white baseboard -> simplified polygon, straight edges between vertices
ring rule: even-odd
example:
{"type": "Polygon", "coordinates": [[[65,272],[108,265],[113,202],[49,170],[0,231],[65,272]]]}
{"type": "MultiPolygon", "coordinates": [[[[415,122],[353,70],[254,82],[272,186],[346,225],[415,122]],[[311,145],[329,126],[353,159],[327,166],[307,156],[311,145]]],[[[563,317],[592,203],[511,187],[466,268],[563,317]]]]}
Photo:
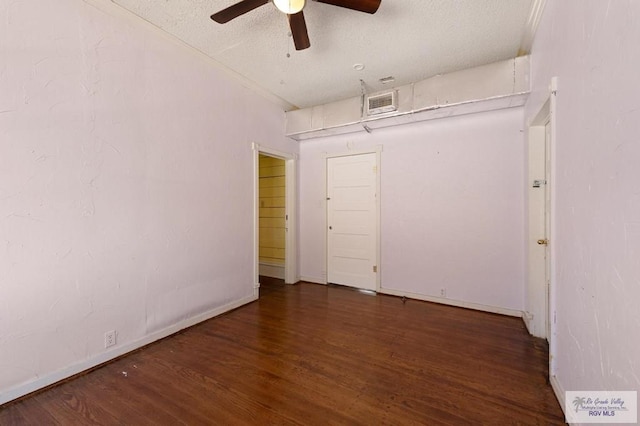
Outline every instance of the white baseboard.
{"type": "Polygon", "coordinates": [[[319,284],[323,284],[325,285],[327,284],[326,279],[322,278],[312,277],[304,276],[300,276],[300,280],[302,281],[319,284]]]}
{"type": "Polygon", "coordinates": [[[259,275],[279,279],[285,279],[285,269],[284,265],[280,265],[269,263],[259,263],[259,275]]]}
{"type": "Polygon", "coordinates": [[[565,407],[565,392],[562,386],[555,375],[549,376],[549,381],[556,397],[566,418],[565,407]]]}
{"type": "Polygon", "coordinates": [[[130,342],[99,354],[91,358],[38,378],[38,379],[25,383],[3,391],[0,395],[0,405],[21,397],[33,392],[51,385],[119,357],[144,346],[173,334],[179,331],[197,324],[254,301],[258,299],[257,295],[253,295],[228,304],[220,307],[215,308],[145,336],[135,341],[130,342]]]}
{"type": "Polygon", "coordinates": [[[522,314],[523,321],[530,335],[534,335],[535,331],[535,324],[533,321],[533,315],[526,311],[523,311],[522,314]]]}
{"type": "MultiPolygon", "coordinates": [[[[432,302],[442,304],[476,310],[504,315],[516,317],[523,317],[523,311],[505,308],[460,301],[446,298],[437,297],[385,288],[381,288],[376,291],[381,294],[385,294],[432,302]]],[[[326,285],[327,284],[326,279],[322,278],[305,276],[301,276],[300,281],[326,285]]]]}
{"type": "Polygon", "coordinates": [[[505,308],[462,301],[455,300],[451,299],[407,292],[391,289],[379,288],[378,293],[391,295],[426,301],[453,306],[493,313],[516,317],[523,317],[523,311],[505,308]]]}

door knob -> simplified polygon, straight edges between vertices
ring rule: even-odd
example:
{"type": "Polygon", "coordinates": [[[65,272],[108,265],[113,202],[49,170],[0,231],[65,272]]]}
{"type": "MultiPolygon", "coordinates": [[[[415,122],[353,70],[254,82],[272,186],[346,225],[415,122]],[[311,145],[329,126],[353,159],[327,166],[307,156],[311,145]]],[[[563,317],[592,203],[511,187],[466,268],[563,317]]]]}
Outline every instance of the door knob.
{"type": "Polygon", "coordinates": [[[538,241],[537,239],[537,244],[542,245],[546,245],[548,244],[548,240],[546,239],[539,239],[538,241]]]}
{"type": "Polygon", "coordinates": [[[329,226],[329,230],[332,230],[332,226],[329,226]]]}

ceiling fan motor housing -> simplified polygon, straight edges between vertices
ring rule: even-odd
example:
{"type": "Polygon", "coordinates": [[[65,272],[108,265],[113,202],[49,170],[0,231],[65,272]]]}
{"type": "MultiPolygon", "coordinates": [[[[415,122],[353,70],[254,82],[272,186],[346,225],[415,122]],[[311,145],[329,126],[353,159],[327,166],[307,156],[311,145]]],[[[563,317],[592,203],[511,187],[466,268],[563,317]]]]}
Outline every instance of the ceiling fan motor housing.
{"type": "Polygon", "coordinates": [[[306,3],[306,0],[273,0],[274,5],[282,12],[288,14],[294,14],[300,12],[304,7],[306,3]]]}
{"type": "MultiPolygon", "coordinates": [[[[290,27],[296,50],[303,50],[310,47],[310,43],[306,24],[303,12],[307,0],[243,0],[230,6],[211,15],[211,19],[221,24],[226,23],[238,17],[272,1],[277,9],[288,15],[290,27]]],[[[375,13],[380,5],[381,0],[314,0],[320,3],[324,3],[366,13],[375,13]]]]}

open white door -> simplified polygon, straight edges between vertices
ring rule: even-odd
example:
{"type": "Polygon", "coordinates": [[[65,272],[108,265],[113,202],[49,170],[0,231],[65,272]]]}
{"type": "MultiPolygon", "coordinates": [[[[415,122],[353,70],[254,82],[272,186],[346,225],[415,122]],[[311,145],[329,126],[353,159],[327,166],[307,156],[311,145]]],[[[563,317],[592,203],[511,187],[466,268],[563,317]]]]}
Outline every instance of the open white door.
{"type": "Polygon", "coordinates": [[[529,241],[528,279],[527,312],[525,319],[530,333],[536,336],[549,339],[549,268],[548,261],[550,257],[548,248],[549,236],[549,219],[550,215],[549,188],[550,179],[549,174],[547,145],[549,124],[547,115],[540,124],[530,128],[529,145],[529,241]]]}
{"type": "Polygon", "coordinates": [[[327,279],[329,283],[340,284],[370,290],[377,290],[378,198],[377,153],[362,154],[327,158],[327,279]]]}
{"type": "Polygon", "coordinates": [[[551,193],[550,186],[551,178],[550,174],[551,168],[550,159],[551,145],[551,125],[550,119],[545,122],[545,140],[544,144],[545,150],[545,156],[544,160],[545,168],[544,174],[545,178],[544,193],[544,235],[543,239],[538,241],[544,248],[544,277],[545,299],[545,338],[550,341],[552,333],[552,313],[550,297],[551,297],[551,285],[550,281],[551,269],[551,255],[549,246],[549,242],[551,233],[551,193]]]}
{"type": "Polygon", "coordinates": [[[555,230],[553,213],[555,202],[553,179],[555,175],[554,156],[554,149],[556,137],[556,123],[555,110],[557,91],[557,77],[551,80],[549,97],[529,123],[528,140],[529,173],[527,182],[528,192],[528,275],[525,322],[530,333],[535,336],[548,339],[549,345],[549,369],[550,381],[557,393],[555,378],[555,361],[557,354],[556,304],[555,287],[555,251],[553,241],[555,230]]]}

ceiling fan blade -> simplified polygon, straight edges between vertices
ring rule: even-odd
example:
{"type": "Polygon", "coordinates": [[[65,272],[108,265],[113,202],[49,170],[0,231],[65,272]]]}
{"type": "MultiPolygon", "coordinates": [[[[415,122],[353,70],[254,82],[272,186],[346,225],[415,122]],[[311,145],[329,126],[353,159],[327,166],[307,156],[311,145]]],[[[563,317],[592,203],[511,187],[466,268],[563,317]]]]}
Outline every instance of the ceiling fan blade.
{"type": "Polygon", "coordinates": [[[381,3],[381,0],[316,0],[317,2],[329,4],[346,8],[367,13],[374,14],[378,9],[381,3]]]}
{"type": "Polygon", "coordinates": [[[307,29],[306,23],[303,12],[301,11],[297,13],[292,15],[288,15],[289,22],[290,24],[291,32],[296,50],[302,50],[306,49],[310,47],[310,42],[307,29]]]}
{"type": "Polygon", "coordinates": [[[271,0],[243,0],[220,11],[212,15],[211,14],[211,19],[218,23],[222,24],[227,22],[259,7],[269,2],[271,0]]]}

